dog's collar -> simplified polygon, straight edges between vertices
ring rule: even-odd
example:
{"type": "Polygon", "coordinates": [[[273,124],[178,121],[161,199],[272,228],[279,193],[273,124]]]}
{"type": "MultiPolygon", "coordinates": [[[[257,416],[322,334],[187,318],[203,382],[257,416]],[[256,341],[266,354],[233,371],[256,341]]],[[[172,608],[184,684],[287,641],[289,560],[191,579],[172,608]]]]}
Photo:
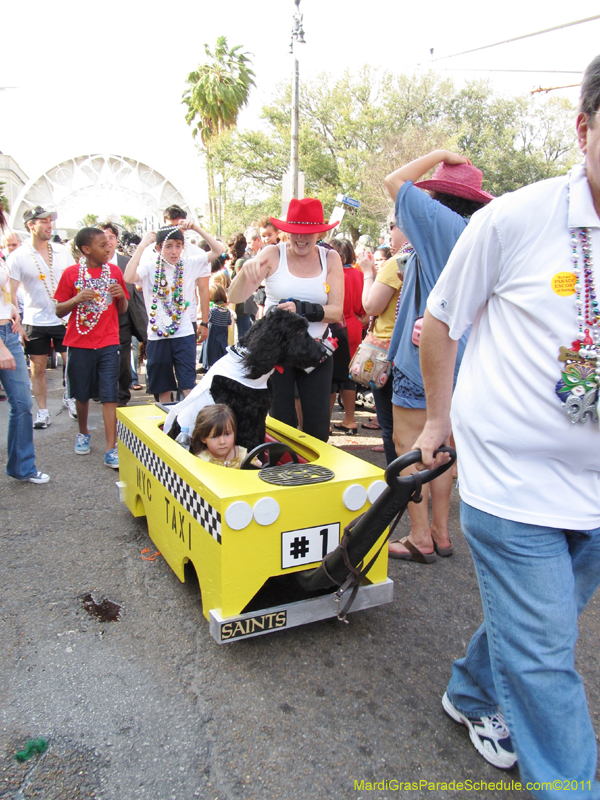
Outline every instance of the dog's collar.
{"type": "Polygon", "coordinates": [[[244,358],[248,354],[248,350],[238,344],[234,344],[229,347],[230,351],[236,355],[240,358],[244,358]]]}
{"type": "Polygon", "coordinates": [[[274,366],[274,370],[281,374],[283,373],[284,369],[284,367],[283,366],[278,364],[274,366]]]}

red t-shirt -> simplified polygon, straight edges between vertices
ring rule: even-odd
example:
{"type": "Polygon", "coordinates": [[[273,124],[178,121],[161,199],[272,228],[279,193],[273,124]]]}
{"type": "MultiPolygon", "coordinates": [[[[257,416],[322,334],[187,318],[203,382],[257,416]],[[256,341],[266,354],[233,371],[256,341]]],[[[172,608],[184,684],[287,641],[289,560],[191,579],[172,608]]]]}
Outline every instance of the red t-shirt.
{"type": "MultiPolygon", "coordinates": [[[[111,297],[112,301],[106,310],[101,313],[97,323],[88,333],[80,334],[77,329],[76,322],[78,305],[71,311],[64,340],[64,345],[88,349],[99,349],[110,345],[119,344],[119,323],[116,300],[111,297]]],[[[76,296],[80,291],[74,286],[79,273],[79,265],[74,265],[64,269],[54,296],[55,300],[62,303],[76,296]]],[[[119,283],[124,290],[126,299],[130,299],[123,278],[123,274],[117,266],[109,264],[111,278],[110,284],[119,283]]],[[[96,288],[101,275],[101,268],[91,269],[87,267],[92,279],[91,286],[85,288],[96,288]]],[[[82,331],[88,330],[81,322],[79,326],[82,331]]]]}
{"type": "Polygon", "coordinates": [[[346,324],[348,335],[351,357],[353,356],[362,339],[362,325],[357,316],[365,316],[365,312],[362,306],[362,297],[364,278],[361,270],[353,267],[349,267],[345,266],[343,271],[345,288],[343,310],[344,317],[346,324]]]}

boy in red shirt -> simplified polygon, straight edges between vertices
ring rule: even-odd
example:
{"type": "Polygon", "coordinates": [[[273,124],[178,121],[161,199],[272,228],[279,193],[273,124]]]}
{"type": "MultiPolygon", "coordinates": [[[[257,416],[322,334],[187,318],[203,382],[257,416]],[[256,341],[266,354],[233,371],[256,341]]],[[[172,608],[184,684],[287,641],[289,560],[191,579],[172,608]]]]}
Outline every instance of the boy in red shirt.
{"type": "Polygon", "coordinates": [[[64,270],[55,293],[56,313],[61,318],[70,313],[64,343],[69,347],[68,372],[72,396],[75,396],[80,431],[76,438],[75,453],[83,455],[90,453],[90,436],[87,425],[90,397],[99,397],[102,404],[107,449],[103,463],[110,468],[118,468],[118,454],[116,448],[116,411],[118,400],[118,380],[120,365],[119,326],[118,315],[126,312],[128,305],[128,295],[121,270],[108,262],[111,247],[104,231],[94,228],[83,228],[75,236],[75,246],[84,254],[79,263],[64,270]]]}

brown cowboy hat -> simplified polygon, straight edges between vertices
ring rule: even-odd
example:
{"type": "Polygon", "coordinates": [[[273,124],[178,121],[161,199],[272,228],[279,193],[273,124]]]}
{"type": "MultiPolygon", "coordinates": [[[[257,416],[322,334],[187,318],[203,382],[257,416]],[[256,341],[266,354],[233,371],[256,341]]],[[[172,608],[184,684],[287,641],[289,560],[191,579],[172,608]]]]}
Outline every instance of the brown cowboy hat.
{"type": "Polygon", "coordinates": [[[462,164],[452,165],[442,162],[436,170],[431,179],[418,182],[414,185],[420,188],[452,195],[479,202],[488,203],[495,197],[482,189],[482,171],[470,164],[462,164]]]}
{"type": "Polygon", "coordinates": [[[339,221],[329,224],[324,222],[324,216],[322,204],[320,200],[316,198],[305,198],[301,199],[291,199],[287,213],[287,217],[285,221],[274,218],[270,218],[271,223],[276,226],[279,230],[290,233],[321,233],[332,229],[338,225],[339,221]]]}

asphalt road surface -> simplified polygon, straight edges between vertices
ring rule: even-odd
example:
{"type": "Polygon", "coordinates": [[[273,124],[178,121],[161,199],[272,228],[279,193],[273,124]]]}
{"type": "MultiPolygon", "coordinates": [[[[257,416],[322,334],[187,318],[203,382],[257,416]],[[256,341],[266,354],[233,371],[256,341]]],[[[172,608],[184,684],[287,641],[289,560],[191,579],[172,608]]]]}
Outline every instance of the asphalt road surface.
{"type": "MultiPolygon", "coordinates": [[[[0,799],[187,800],[191,798],[305,800],[316,798],[496,798],[506,800],[528,796],[512,787],[519,779],[518,770],[498,771],[481,758],[470,745],[467,730],[448,719],[440,705],[453,659],[463,654],[471,635],[482,619],[473,565],[458,523],[458,495],[454,492],[450,527],[456,555],[428,565],[390,561],[389,574],[396,584],[393,603],[351,615],[348,625],[331,620],[223,646],[215,644],[203,615],[197,583],[181,584],[161,557],[144,561],[144,550],[154,551],[144,519],[134,519],[117,497],[115,472],[102,465],[104,436],[100,405],[91,404],[92,453],[84,458],[73,453],[77,424],[60,410],[62,393],[59,370],[50,372],[51,427],[34,433],[38,468],[52,475],[49,485],[35,486],[0,475],[0,709],[0,799]],[[45,738],[49,749],[19,764],[14,758],[29,740],[45,738]],[[430,784],[471,781],[471,789],[435,789],[430,784]],[[428,784],[396,790],[393,781],[428,784]]],[[[582,617],[578,656],[596,729],[600,710],[599,605],[596,598],[582,617]]],[[[334,435],[331,440],[382,466],[384,457],[370,448],[381,441],[362,428],[357,436],[334,435]]],[[[7,402],[0,403],[0,460],[6,461],[7,402]]],[[[134,403],[149,400],[138,391],[134,403]]],[[[359,422],[371,416],[359,410],[359,422]]]]}

